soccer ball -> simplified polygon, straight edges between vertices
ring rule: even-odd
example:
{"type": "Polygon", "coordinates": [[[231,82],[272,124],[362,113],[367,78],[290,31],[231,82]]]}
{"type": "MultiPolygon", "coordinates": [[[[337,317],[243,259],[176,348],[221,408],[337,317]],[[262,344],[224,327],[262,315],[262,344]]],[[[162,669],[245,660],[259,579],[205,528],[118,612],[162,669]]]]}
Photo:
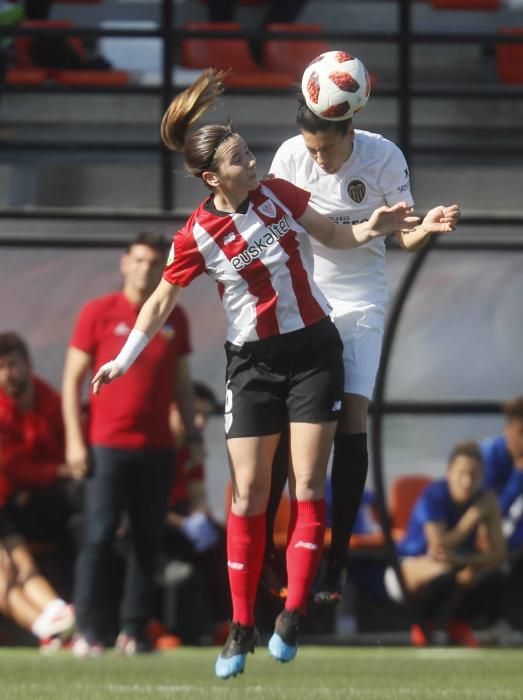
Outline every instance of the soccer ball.
{"type": "Polygon", "coordinates": [[[338,121],[352,118],[354,114],[364,108],[370,93],[370,77],[363,63],[357,58],[343,51],[329,51],[319,55],[308,65],[303,74],[301,87],[306,104],[313,113],[319,117],[328,120],[338,121]]]}

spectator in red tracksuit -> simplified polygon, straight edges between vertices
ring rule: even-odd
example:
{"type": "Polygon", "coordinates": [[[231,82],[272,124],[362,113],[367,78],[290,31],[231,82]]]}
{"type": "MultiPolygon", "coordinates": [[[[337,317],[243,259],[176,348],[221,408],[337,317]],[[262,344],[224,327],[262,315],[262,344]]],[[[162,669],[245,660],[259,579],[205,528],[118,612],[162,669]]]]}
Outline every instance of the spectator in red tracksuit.
{"type": "Polygon", "coordinates": [[[0,613],[10,618],[53,648],[72,632],[75,620],[73,611],[40,573],[24,539],[24,534],[33,539],[45,539],[49,533],[59,535],[68,516],[66,490],[62,488],[71,473],[64,461],[63,450],[63,429],[60,412],[60,400],[58,394],[44,382],[32,374],[29,352],[25,341],[14,332],[0,333],[0,613]]]}
{"type": "Polygon", "coordinates": [[[23,339],[14,333],[0,333],[0,453],[3,488],[0,484],[0,496],[17,531],[31,540],[56,542],[72,551],[81,504],[80,492],[81,484],[73,480],[75,476],[73,469],[64,461],[64,436],[60,396],[52,387],[32,373],[29,350],[23,339]]]}
{"type": "Polygon", "coordinates": [[[72,335],[64,369],[63,398],[67,462],[86,473],[86,505],[84,538],[76,569],[74,597],[79,633],[72,652],[79,656],[90,656],[102,650],[103,634],[103,574],[123,513],[129,517],[131,550],[127,560],[117,650],[126,655],[149,649],[145,628],[152,611],[155,567],[162,536],[171,477],[174,448],[169,423],[170,405],[175,398],[193,442],[200,437],[193,430],[192,386],[187,357],[190,351],[187,318],[179,308],[170,314],[157,336],[137,365],[137,372],[128,374],[124,385],[91,400],[88,445],[82,433],[80,401],[81,389],[88,372],[113,356],[121,346],[134,324],[141,307],[161,278],[167,250],[162,236],[145,232],[134,239],[121,261],[122,290],[90,301],[81,310],[72,335]]]}

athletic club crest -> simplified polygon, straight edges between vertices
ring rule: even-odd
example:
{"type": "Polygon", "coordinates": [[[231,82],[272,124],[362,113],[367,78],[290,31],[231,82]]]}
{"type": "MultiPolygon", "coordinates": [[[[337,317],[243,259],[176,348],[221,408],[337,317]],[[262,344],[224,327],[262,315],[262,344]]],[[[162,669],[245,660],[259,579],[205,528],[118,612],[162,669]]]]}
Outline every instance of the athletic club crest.
{"type": "Polygon", "coordinates": [[[261,204],[258,208],[261,213],[266,216],[270,218],[275,218],[277,214],[276,206],[273,201],[268,199],[261,204]]]}
{"type": "Polygon", "coordinates": [[[347,190],[349,196],[356,204],[360,204],[365,199],[366,191],[365,183],[360,180],[351,180],[348,185],[347,190]]]}

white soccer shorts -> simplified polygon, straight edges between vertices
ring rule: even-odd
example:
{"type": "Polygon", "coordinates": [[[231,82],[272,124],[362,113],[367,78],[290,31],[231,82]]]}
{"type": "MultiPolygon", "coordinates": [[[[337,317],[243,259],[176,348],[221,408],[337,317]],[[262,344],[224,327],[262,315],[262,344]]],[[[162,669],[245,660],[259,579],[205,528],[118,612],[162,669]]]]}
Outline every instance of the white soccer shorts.
{"type": "Polygon", "coordinates": [[[385,308],[374,304],[356,304],[340,303],[330,300],[333,310],[331,316],[340,334],[344,347],[343,355],[345,375],[344,393],[363,395],[371,401],[380,359],[385,319],[385,308]]]}

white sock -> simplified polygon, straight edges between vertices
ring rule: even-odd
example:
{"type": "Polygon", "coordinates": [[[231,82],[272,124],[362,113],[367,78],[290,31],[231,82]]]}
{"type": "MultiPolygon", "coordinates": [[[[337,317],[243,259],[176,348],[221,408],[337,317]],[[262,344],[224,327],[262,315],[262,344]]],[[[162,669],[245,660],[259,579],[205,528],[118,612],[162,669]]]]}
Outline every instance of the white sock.
{"type": "Polygon", "coordinates": [[[49,602],[44,609],[38,616],[33,623],[31,627],[32,633],[40,639],[47,637],[48,621],[58,610],[67,605],[62,599],[56,598],[49,602]]]}
{"type": "Polygon", "coordinates": [[[55,598],[48,603],[44,609],[43,614],[51,618],[57,611],[61,609],[65,606],[67,606],[67,604],[64,600],[59,598],[55,598]]]}
{"type": "Polygon", "coordinates": [[[31,627],[31,630],[34,635],[40,639],[44,639],[47,635],[46,633],[47,627],[47,619],[45,615],[45,610],[36,618],[31,627]]]}

